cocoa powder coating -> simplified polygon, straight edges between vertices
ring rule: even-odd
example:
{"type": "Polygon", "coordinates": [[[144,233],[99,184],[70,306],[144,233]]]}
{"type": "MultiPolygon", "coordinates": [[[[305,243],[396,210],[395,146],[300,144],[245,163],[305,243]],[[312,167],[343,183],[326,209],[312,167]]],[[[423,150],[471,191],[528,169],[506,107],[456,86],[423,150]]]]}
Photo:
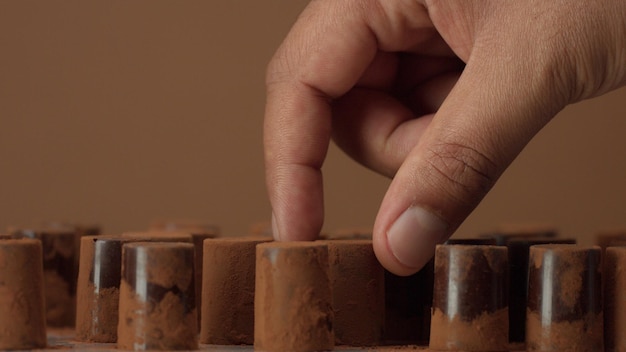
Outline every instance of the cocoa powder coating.
{"type": "Polygon", "coordinates": [[[333,328],[332,296],[329,279],[328,247],[324,244],[307,242],[273,242],[258,245],[256,254],[255,307],[255,349],[267,351],[319,351],[332,350],[334,345],[333,328]]]}
{"type": "Polygon", "coordinates": [[[373,346],[381,343],[384,329],[385,298],[384,293],[384,270],[376,258],[373,249],[371,240],[329,240],[321,242],[328,246],[329,257],[330,281],[333,294],[334,327],[335,343],[353,346],[373,346]]]}
{"type": "Polygon", "coordinates": [[[204,240],[204,262],[202,287],[203,303],[201,307],[201,320],[200,343],[227,345],[254,344],[254,303],[256,251],[257,244],[269,241],[269,239],[235,238],[221,238],[204,240]]]}
{"type": "Polygon", "coordinates": [[[543,351],[558,352],[565,351],[588,352],[596,352],[603,351],[603,313],[587,314],[579,319],[558,321],[553,322],[546,326],[542,321],[542,316],[529,309],[527,312],[527,351],[543,351]]]}
{"type": "Polygon", "coordinates": [[[75,325],[76,311],[76,297],[77,269],[76,263],[79,250],[76,245],[77,234],[73,228],[58,227],[60,228],[28,229],[15,228],[10,231],[14,238],[28,238],[40,240],[42,244],[44,277],[44,291],[46,306],[46,320],[48,326],[59,327],[71,327],[75,325]]]}
{"type": "Polygon", "coordinates": [[[194,248],[192,244],[185,243],[138,242],[123,245],[122,276],[120,292],[118,332],[118,348],[136,350],[192,350],[198,348],[197,331],[197,312],[195,303],[194,272],[194,248]]]}
{"type": "Polygon", "coordinates": [[[468,322],[457,315],[452,318],[439,309],[434,309],[431,321],[431,336],[430,349],[434,351],[509,351],[508,330],[508,309],[504,308],[494,312],[484,312],[468,322]]]}
{"type": "Polygon", "coordinates": [[[27,239],[19,240],[6,240],[0,240],[0,350],[11,350],[44,348],[46,344],[46,329],[43,284],[42,246],[40,241],[27,239]]]}

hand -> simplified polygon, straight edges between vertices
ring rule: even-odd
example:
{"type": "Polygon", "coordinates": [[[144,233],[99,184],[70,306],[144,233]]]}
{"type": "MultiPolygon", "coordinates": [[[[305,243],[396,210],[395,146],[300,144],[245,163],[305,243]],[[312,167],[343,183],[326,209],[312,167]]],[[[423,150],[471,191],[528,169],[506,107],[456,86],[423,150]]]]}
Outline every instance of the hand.
{"type": "Polygon", "coordinates": [[[384,0],[319,0],[310,2],[269,64],[267,75],[267,100],[264,131],[267,184],[273,211],[274,233],[278,240],[310,240],[316,237],[323,223],[323,200],[321,167],[331,138],[350,156],[364,165],[393,179],[380,207],[373,230],[375,252],[379,260],[388,270],[401,275],[413,274],[431,258],[436,244],[446,240],[478,204],[503,172],[534,135],[568,104],[608,92],[626,84],[626,2],[622,0],[589,1],[585,0],[528,1],[448,0],[444,1],[384,0]]]}

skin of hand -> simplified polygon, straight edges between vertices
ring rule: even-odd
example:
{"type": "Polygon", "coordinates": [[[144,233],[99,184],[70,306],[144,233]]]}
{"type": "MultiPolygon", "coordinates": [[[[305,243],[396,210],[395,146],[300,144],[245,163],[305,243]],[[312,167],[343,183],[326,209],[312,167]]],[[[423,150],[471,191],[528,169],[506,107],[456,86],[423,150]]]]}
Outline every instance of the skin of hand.
{"type": "Polygon", "coordinates": [[[268,66],[266,83],[267,93],[264,132],[267,185],[273,212],[273,232],[277,240],[314,240],[320,232],[323,222],[323,196],[321,168],[331,139],[352,158],[373,170],[393,178],[380,207],[373,230],[374,249],[378,259],[387,269],[399,275],[409,275],[419,270],[433,255],[435,246],[447,239],[478,204],[500,176],[535,134],[568,104],[603,94],[626,84],[626,0],[556,0],[552,1],[448,0],[441,1],[391,0],[314,0],[303,11],[268,66]]]}

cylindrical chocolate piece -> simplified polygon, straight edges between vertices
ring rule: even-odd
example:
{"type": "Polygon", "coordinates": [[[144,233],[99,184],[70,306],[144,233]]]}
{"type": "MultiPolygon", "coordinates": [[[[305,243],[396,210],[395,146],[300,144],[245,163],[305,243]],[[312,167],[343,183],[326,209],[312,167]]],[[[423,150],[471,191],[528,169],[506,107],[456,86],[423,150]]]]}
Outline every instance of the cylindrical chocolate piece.
{"type": "Polygon", "coordinates": [[[526,238],[516,238],[509,240],[507,244],[509,259],[509,337],[511,342],[525,342],[526,315],[528,287],[528,268],[530,247],[534,245],[549,244],[576,244],[576,239],[540,237],[535,238],[530,237],[526,238]]]}
{"type": "Polygon", "coordinates": [[[117,335],[119,294],[121,275],[122,244],[133,240],[112,236],[86,236],[81,238],[81,261],[79,271],[77,297],[76,340],[89,342],[112,343],[117,342],[117,335]]]}
{"type": "Polygon", "coordinates": [[[508,309],[506,288],[508,265],[507,248],[500,246],[465,245],[437,245],[435,257],[435,279],[430,341],[430,349],[452,351],[506,351],[508,347],[508,309]]]}
{"type": "Polygon", "coordinates": [[[626,256],[626,247],[608,247],[605,252],[604,269],[604,323],[605,321],[604,330],[605,352],[621,352],[626,351],[626,256]]]}
{"type": "Polygon", "coordinates": [[[135,231],[131,232],[124,232],[121,236],[125,238],[131,238],[137,241],[144,241],[153,242],[157,241],[166,242],[191,242],[193,241],[191,233],[183,231],[135,231]]]}
{"type": "Polygon", "coordinates": [[[601,247],[587,247],[572,245],[538,245],[531,247],[529,261],[529,284],[526,335],[527,351],[575,351],[580,352],[603,351],[603,330],[601,268],[601,247]]]}
{"type": "MultiPolygon", "coordinates": [[[[219,228],[214,225],[198,223],[193,221],[178,220],[180,221],[166,221],[154,222],[151,226],[152,230],[140,232],[128,232],[123,234],[124,237],[131,237],[136,240],[171,242],[190,242],[194,244],[195,257],[194,261],[195,265],[194,271],[195,273],[196,305],[200,312],[202,297],[200,293],[202,286],[202,269],[203,247],[202,243],[204,239],[217,237],[219,233],[219,228]]],[[[198,313],[198,327],[200,327],[200,316],[198,313]]]]}
{"type": "Polygon", "coordinates": [[[118,348],[140,350],[189,350],[198,348],[197,331],[197,312],[195,303],[194,272],[194,246],[189,243],[139,242],[123,245],[122,278],[120,292],[118,332],[118,348]]]}
{"type": "Polygon", "coordinates": [[[449,245],[497,245],[497,242],[495,238],[485,237],[480,237],[478,238],[451,238],[447,240],[444,244],[449,245]]]}
{"type": "Polygon", "coordinates": [[[75,272],[78,273],[79,260],[80,248],[80,241],[81,237],[86,236],[96,236],[101,234],[101,228],[99,225],[95,224],[75,223],[63,221],[49,221],[41,223],[41,228],[44,228],[48,230],[62,231],[69,232],[74,232],[75,236],[75,246],[77,254],[74,259],[76,259],[75,264],[76,269],[75,272]]]}
{"type": "Polygon", "coordinates": [[[78,280],[77,297],[76,340],[89,342],[112,343],[117,341],[117,335],[120,285],[121,279],[122,247],[124,243],[141,242],[187,242],[191,239],[188,235],[160,236],[127,235],[121,236],[87,236],[82,238],[81,249],[81,261],[78,280]]]}
{"type": "Polygon", "coordinates": [[[42,247],[40,241],[27,239],[19,240],[10,240],[0,240],[0,350],[18,350],[44,348],[46,344],[46,330],[43,285],[42,247]]]}
{"type": "Polygon", "coordinates": [[[329,279],[328,247],[324,244],[307,242],[272,242],[258,245],[256,254],[255,311],[255,349],[269,351],[313,351],[332,350],[334,346],[333,327],[332,296],[329,279]]]}
{"type": "Polygon", "coordinates": [[[217,230],[213,231],[192,231],[191,233],[192,242],[194,245],[194,276],[196,305],[198,313],[198,328],[200,328],[202,307],[203,296],[202,293],[203,271],[203,257],[204,248],[203,244],[204,240],[216,238],[217,234],[217,230]]]}
{"type": "Polygon", "coordinates": [[[232,345],[254,344],[254,301],[255,279],[255,263],[256,245],[268,240],[247,238],[219,238],[204,240],[204,265],[202,288],[204,299],[201,309],[201,317],[200,342],[207,344],[232,345]]]}
{"type": "Polygon", "coordinates": [[[46,309],[46,320],[48,326],[59,327],[67,327],[74,326],[76,314],[76,297],[77,269],[76,263],[79,250],[76,246],[77,235],[74,228],[59,227],[48,229],[12,229],[11,233],[14,238],[30,238],[42,241],[43,259],[44,290],[46,309]]]}
{"type": "Polygon", "coordinates": [[[322,242],[328,245],[331,289],[333,294],[334,328],[335,344],[355,346],[372,346],[380,344],[383,336],[385,300],[384,293],[384,270],[376,258],[373,249],[371,240],[328,240],[322,242]]]}
{"type": "Polygon", "coordinates": [[[434,271],[434,257],[418,272],[409,276],[398,276],[386,270],[384,274],[385,296],[385,321],[384,338],[385,344],[394,345],[402,345],[423,344],[428,342],[430,334],[431,311],[433,299],[434,271]]]}

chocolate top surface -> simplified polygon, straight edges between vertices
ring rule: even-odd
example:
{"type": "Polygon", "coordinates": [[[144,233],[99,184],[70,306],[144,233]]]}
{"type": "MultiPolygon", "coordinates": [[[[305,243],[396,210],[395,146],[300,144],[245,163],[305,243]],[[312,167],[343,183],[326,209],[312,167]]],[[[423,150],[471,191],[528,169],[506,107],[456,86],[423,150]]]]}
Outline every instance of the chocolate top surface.
{"type": "Polygon", "coordinates": [[[372,230],[369,228],[348,228],[344,229],[340,229],[326,234],[321,234],[320,239],[327,240],[344,240],[344,239],[348,240],[352,239],[356,240],[359,239],[363,239],[367,240],[372,238],[373,234],[372,230]]]}
{"type": "Polygon", "coordinates": [[[188,248],[192,249],[194,248],[193,244],[184,242],[170,242],[148,241],[136,241],[130,242],[123,244],[124,248],[133,249],[141,248],[150,249],[183,249],[188,248]]]}
{"type": "Polygon", "coordinates": [[[23,246],[41,246],[41,242],[39,240],[26,238],[21,239],[9,238],[0,238],[0,246],[4,247],[23,246]]]}
{"type": "Polygon", "coordinates": [[[296,249],[309,248],[320,248],[327,247],[327,244],[320,241],[320,242],[301,241],[283,242],[274,241],[272,242],[262,243],[257,246],[257,248],[264,249],[288,249],[292,248],[296,249]]]}
{"type": "Polygon", "coordinates": [[[518,245],[526,245],[528,246],[533,245],[556,244],[576,244],[576,239],[572,238],[542,237],[524,237],[522,238],[513,238],[508,241],[507,246],[518,245]]]}
{"type": "Polygon", "coordinates": [[[263,242],[267,242],[273,240],[268,237],[254,236],[248,236],[244,237],[230,237],[210,238],[203,240],[212,243],[243,243],[250,242],[248,243],[263,242]]]}
{"type": "Polygon", "coordinates": [[[192,242],[192,236],[189,232],[175,231],[139,231],[135,232],[125,232],[120,236],[127,238],[132,238],[138,240],[142,240],[148,242],[156,241],[169,242],[192,242]]]}
{"type": "Polygon", "coordinates": [[[566,244],[552,243],[550,244],[543,244],[533,245],[530,250],[537,251],[549,252],[564,253],[566,252],[571,253],[583,253],[591,251],[597,251],[600,253],[600,246],[586,246],[575,244],[566,244]]]}
{"type": "Polygon", "coordinates": [[[482,238],[476,237],[478,238],[451,238],[446,241],[445,244],[450,245],[456,244],[475,245],[497,245],[497,242],[495,238],[485,237],[480,237],[482,238]]]}
{"type": "Polygon", "coordinates": [[[626,243],[625,241],[624,246],[615,246],[607,247],[606,250],[607,255],[610,254],[622,257],[622,256],[626,256],[626,243]]]}
{"type": "Polygon", "coordinates": [[[366,239],[329,239],[325,240],[318,240],[314,242],[324,244],[328,246],[344,247],[355,246],[373,246],[373,241],[366,239]]]}
{"type": "Polygon", "coordinates": [[[19,238],[41,238],[45,236],[75,236],[76,234],[74,228],[64,227],[54,227],[50,228],[43,227],[39,228],[13,228],[9,229],[9,233],[14,237],[19,238]]]}

